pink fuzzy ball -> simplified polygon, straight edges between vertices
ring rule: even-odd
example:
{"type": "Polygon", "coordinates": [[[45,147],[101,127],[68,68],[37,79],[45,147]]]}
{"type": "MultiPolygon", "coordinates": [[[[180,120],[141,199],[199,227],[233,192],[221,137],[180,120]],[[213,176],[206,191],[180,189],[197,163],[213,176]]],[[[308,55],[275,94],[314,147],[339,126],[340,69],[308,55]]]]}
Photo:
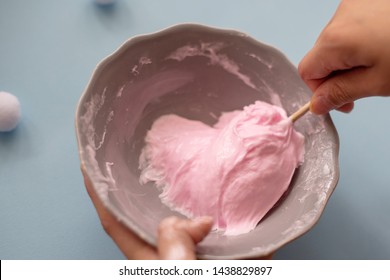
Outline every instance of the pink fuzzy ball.
{"type": "Polygon", "coordinates": [[[20,104],[17,98],[13,95],[9,93],[0,91],[0,132],[5,132],[13,130],[17,125],[19,122],[21,114],[20,105],[20,104]]]}

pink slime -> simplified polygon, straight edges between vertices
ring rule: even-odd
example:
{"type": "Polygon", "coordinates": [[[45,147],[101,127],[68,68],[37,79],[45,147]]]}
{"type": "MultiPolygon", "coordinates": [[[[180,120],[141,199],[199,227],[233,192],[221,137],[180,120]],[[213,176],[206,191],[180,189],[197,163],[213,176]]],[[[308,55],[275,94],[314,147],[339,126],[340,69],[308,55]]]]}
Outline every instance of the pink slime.
{"type": "Polygon", "coordinates": [[[208,215],[214,218],[214,228],[225,231],[225,235],[237,235],[251,231],[286,191],[296,168],[303,162],[304,152],[304,137],[293,129],[293,125],[282,108],[262,102],[258,101],[240,111],[225,113],[221,116],[217,124],[211,127],[199,121],[190,120],[174,115],[165,115],[156,120],[146,137],[146,145],[140,157],[141,183],[153,181],[162,189],[161,198],[165,204],[191,218],[208,215]]]}

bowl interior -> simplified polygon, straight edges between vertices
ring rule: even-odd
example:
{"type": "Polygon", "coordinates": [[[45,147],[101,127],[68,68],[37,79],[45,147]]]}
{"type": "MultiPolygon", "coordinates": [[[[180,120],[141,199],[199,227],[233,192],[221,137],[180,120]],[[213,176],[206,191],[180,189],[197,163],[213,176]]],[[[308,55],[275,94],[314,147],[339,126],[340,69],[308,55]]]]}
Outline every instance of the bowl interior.
{"type": "MultiPolygon", "coordinates": [[[[140,185],[138,162],[146,134],[155,119],[164,114],[175,114],[212,125],[223,112],[241,109],[257,100],[261,100],[283,107],[289,115],[306,102],[312,94],[299,77],[295,68],[282,53],[239,32],[189,24],[174,27],[160,32],[131,39],[112,55],[99,64],[79,103],[76,125],[82,164],[105,206],[129,227],[150,243],[155,244],[157,226],[162,219],[171,215],[181,215],[162,204],[159,198],[160,191],[152,184],[140,185]]],[[[198,247],[198,255],[203,258],[246,258],[266,255],[310,229],[318,219],[338,179],[338,136],[329,116],[320,117],[309,114],[294,124],[295,128],[305,136],[305,162],[296,172],[288,192],[254,230],[246,234],[235,236],[225,236],[219,232],[212,232],[198,247]]]]}

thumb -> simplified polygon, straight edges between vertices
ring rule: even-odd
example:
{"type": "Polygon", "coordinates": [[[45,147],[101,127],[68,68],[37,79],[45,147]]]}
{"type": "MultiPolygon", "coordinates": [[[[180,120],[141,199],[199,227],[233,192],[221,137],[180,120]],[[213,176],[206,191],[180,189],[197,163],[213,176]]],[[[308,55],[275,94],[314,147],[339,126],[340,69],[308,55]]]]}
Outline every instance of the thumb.
{"type": "Polygon", "coordinates": [[[203,217],[192,220],[187,220],[176,217],[169,217],[162,221],[159,228],[158,243],[158,252],[160,259],[196,259],[195,245],[204,239],[211,229],[212,225],[212,217],[203,217]]]}
{"type": "Polygon", "coordinates": [[[311,100],[311,111],[316,114],[325,114],[334,109],[340,109],[343,111],[349,111],[341,109],[345,108],[349,107],[351,111],[355,100],[373,95],[373,90],[372,85],[375,85],[376,77],[372,73],[371,68],[360,67],[349,70],[336,72],[320,84],[320,85],[314,92],[314,94],[311,100]]]}

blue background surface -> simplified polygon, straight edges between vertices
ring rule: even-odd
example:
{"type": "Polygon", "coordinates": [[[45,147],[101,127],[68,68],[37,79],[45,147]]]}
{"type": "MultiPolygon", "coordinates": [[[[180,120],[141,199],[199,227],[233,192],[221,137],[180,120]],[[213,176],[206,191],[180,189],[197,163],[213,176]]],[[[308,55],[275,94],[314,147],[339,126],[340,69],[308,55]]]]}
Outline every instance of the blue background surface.
{"type": "MultiPolygon", "coordinates": [[[[17,0],[0,0],[0,91],[8,91],[18,96],[22,105],[22,121],[16,130],[10,133],[0,133],[0,259],[122,259],[123,256],[103,230],[85,189],[80,172],[74,126],[74,116],[77,102],[97,63],[132,36],[156,31],[177,23],[190,22],[240,30],[283,51],[296,65],[314,43],[318,35],[335,11],[339,1],[299,0],[295,1],[269,0],[216,1],[204,0],[190,1],[176,0],[152,1],[120,0],[110,8],[99,7],[90,0],[70,0],[64,1],[42,0],[33,1],[17,0]]],[[[390,113],[390,98],[372,98],[357,102],[354,112],[349,115],[333,112],[332,116],[340,136],[340,164],[341,176],[338,186],[318,224],[308,233],[277,252],[275,259],[389,259],[390,255],[390,113]]]]}

